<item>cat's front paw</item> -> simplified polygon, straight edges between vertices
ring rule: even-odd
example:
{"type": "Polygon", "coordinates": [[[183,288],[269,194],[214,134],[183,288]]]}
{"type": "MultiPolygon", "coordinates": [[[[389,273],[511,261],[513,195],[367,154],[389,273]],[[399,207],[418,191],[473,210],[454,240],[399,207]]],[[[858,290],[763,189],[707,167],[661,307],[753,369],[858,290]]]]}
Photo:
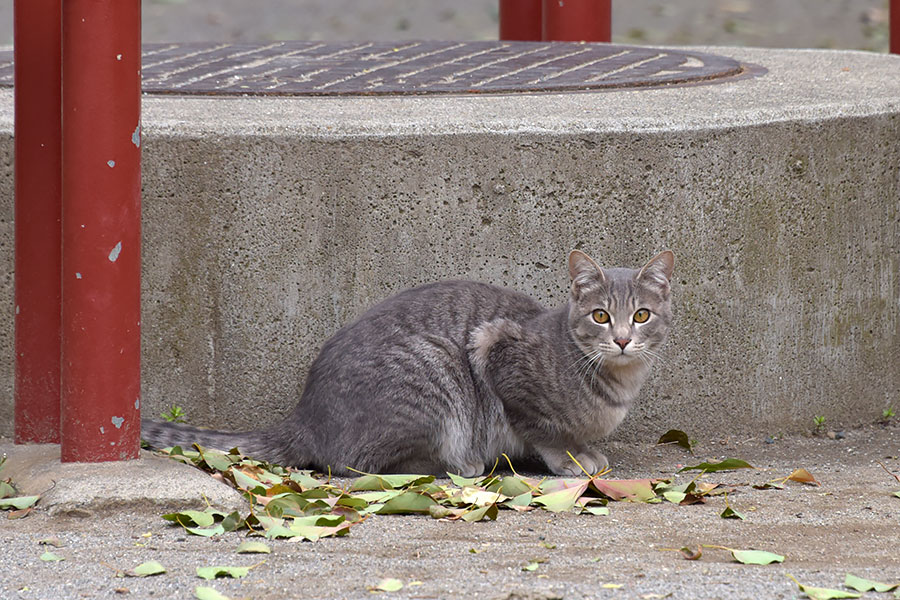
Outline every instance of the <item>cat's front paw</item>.
{"type": "MultiPolygon", "coordinates": [[[[590,475],[595,475],[608,467],[609,461],[605,455],[595,450],[587,450],[576,455],[575,458],[590,475]]],[[[577,465],[574,466],[578,469],[577,465]]]]}
{"type": "Polygon", "coordinates": [[[452,471],[464,478],[469,478],[476,477],[484,473],[485,469],[484,463],[478,462],[468,463],[460,466],[452,471]]]}
{"type": "Polygon", "coordinates": [[[538,451],[548,467],[555,475],[576,477],[586,474],[594,475],[608,467],[608,459],[604,454],[590,449],[581,451],[574,455],[575,461],[564,451],[544,448],[538,451]]]}

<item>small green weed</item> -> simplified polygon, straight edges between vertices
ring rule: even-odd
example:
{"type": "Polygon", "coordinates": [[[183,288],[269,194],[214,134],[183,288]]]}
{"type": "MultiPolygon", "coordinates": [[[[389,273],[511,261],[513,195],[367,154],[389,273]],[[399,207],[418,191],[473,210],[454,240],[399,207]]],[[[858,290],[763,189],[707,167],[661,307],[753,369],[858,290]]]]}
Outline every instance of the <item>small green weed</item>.
{"type": "Polygon", "coordinates": [[[814,433],[822,433],[825,428],[826,417],[822,415],[817,415],[813,417],[814,423],[814,433]]]}
{"type": "Polygon", "coordinates": [[[183,423],[185,422],[185,413],[182,407],[175,405],[173,405],[168,411],[161,414],[161,417],[168,422],[183,423]]]}

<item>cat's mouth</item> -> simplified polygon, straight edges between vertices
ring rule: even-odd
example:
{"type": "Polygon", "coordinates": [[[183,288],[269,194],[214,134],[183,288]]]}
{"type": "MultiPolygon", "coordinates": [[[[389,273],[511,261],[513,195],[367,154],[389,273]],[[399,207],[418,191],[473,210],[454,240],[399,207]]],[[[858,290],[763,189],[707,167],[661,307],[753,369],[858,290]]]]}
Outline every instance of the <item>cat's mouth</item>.
{"type": "Polygon", "coordinates": [[[639,359],[640,350],[630,345],[623,347],[616,345],[605,349],[603,358],[604,362],[611,362],[617,364],[626,364],[639,359]]]}

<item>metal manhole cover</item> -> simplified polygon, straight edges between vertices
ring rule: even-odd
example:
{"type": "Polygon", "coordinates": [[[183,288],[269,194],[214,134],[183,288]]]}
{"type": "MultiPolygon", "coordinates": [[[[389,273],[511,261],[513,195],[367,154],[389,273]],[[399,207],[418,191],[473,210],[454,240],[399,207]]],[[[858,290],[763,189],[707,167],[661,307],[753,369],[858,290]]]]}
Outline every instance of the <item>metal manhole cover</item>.
{"type": "MultiPolygon", "coordinates": [[[[147,44],[143,48],[143,91],[152,94],[253,95],[353,95],[542,92],[642,87],[715,81],[743,73],[741,63],[726,57],[696,52],[569,42],[483,42],[299,42],[218,44],[200,43],[147,44]]],[[[10,86],[13,82],[12,51],[0,52],[0,85],[10,86]]]]}

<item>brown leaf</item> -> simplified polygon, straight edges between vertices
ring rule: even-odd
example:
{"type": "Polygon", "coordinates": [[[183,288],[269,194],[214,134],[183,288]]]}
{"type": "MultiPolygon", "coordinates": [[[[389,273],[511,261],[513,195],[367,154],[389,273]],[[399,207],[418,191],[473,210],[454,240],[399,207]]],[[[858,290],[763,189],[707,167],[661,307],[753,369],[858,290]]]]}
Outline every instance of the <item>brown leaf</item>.
{"type": "Polygon", "coordinates": [[[819,486],[821,484],[805,469],[801,468],[796,470],[789,475],[787,479],[793,481],[811,485],[819,486]]]}
{"type": "Polygon", "coordinates": [[[706,502],[705,498],[701,495],[689,493],[678,503],[681,505],[689,505],[701,503],[705,503],[706,502]]]}
{"type": "Polygon", "coordinates": [[[691,550],[691,548],[687,546],[680,548],[680,552],[685,559],[693,561],[701,558],[702,554],[702,547],[698,546],[696,551],[691,550]]]}

